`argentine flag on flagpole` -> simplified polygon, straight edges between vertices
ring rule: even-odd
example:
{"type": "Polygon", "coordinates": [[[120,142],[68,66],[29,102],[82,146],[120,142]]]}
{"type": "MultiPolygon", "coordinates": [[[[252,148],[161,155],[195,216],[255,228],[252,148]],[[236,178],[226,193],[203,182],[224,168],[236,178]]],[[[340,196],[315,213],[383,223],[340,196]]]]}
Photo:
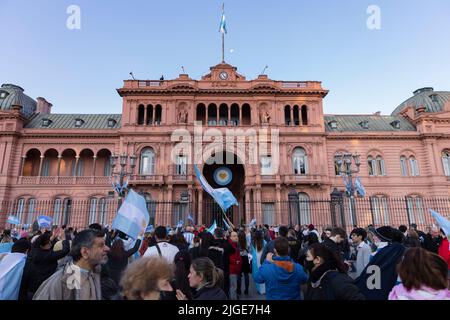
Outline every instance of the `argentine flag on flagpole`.
{"type": "Polygon", "coordinates": [[[357,176],[355,180],[355,187],[358,194],[362,197],[364,197],[366,193],[365,189],[361,181],[359,176],[357,176]]]}
{"type": "Polygon", "coordinates": [[[201,184],[203,189],[213,198],[220,207],[224,213],[225,213],[228,208],[234,205],[239,205],[237,200],[232,193],[228,188],[219,188],[215,189],[211,187],[207,181],[202,175],[196,165],[194,165],[194,169],[197,177],[201,184]]]}
{"type": "Polygon", "coordinates": [[[135,239],[145,230],[148,225],[149,221],[149,215],[145,199],[131,189],[118,211],[116,216],[113,221],[112,228],[121,231],[126,234],[131,238],[135,239]]]}
{"type": "Polygon", "coordinates": [[[222,11],[222,16],[221,18],[219,31],[220,33],[225,34],[227,33],[226,24],[224,9],[224,5],[223,4],[222,11]]]}
{"type": "Polygon", "coordinates": [[[26,255],[21,253],[8,253],[0,262],[0,300],[16,300],[18,299],[21,280],[26,260],[26,255]]]}

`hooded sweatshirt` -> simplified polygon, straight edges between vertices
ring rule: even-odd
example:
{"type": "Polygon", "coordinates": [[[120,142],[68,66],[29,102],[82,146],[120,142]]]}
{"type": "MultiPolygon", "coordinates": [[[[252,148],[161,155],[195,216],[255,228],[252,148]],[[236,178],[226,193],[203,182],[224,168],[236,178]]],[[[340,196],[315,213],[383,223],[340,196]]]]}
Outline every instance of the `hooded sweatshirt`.
{"type": "Polygon", "coordinates": [[[266,260],[256,273],[252,274],[256,283],[265,283],[266,293],[266,300],[301,300],[300,289],[300,285],[304,283],[308,280],[308,277],[301,265],[293,262],[289,256],[283,257],[273,256],[273,263],[266,260]]]}
{"type": "Polygon", "coordinates": [[[426,287],[422,287],[419,289],[406,290],[408,289],[403,286],[403,284],[399,284],[393,288],[389,295],[389,300],[450,300],[450,291],[447,289],[440,290],[436,290],[426,287]]]}

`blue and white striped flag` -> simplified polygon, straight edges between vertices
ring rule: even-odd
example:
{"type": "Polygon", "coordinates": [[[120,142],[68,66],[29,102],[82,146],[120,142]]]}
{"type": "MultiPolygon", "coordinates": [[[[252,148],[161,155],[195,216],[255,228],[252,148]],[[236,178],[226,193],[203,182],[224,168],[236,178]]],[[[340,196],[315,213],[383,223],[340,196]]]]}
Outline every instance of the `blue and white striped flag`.
{"type": "Polygon", "coordinates": [[[182,220],[180,220],[177,225],[177,228],[182,228],[184,224],[184,221],[182,220]]]}
{"type": "Polygon", "coordinates": [[[20,219],[19,221],[18,217],[11,215],[10,215],[7,220],[7,223],[14,224],[12,225],[16,225],[20,224],[20,219]]]}
{"type": "Polygon", "coordinates": [[[113,221],[112,228],[121,231],[126,234],[131,238],[135,239],[145,230],[148,225],[149,221],[149,215],[146,202],[144,198],[135,192],[131,189],[128,194],[118,211],[116,216],[113,221]]]}
{"type": "Polygon", "coordinates": [[[450,221],[441,215],[437,212],[431,209],[429,209],[430,212],[444,232],[447,237],[450,237],[450,221]]]}
{"type": "Polygon", "coordinates": [[[239,205],[237,200],[232,193],[228,188],[219,188],[215,189],[211,187],[207,181],[201,173],[196,165],[194,165],[194,169],[197,177],[201,184],[203,189],[209,194],[211,195],[216,202],[221,208],[224,213],[230,207],[234,205],[239,205]]]}
{"type": "Polygon", "coordinates": [[[214,234],[215,229],[216,231],[217,225],[215,219],[214,221],[210,228],[206,230],[208,231],[207,232],[211,233],[213,236],[214,234]]]}
{"type": "Polygon", "coordinates": [[[22,277],[23,271],[24,266],[26,261],[26,255],[21,253],[8,253],[0,262],[0,300],[18,300],[20,285],[22,277]]]}
{"type": "Polygon", "coordinates": [[[357,176],[355,180],[355,187],[358,194],[362,197],[364,197],[366,195],[366,191],[361,181],[359,176],[357,176]]]}
{"type": "Polygon", "coordinates": [[[145,230],[145,233],[149,233],[153,231],[154,230],[154,226],[152,225],[148,226],[145,230]]]}
{"type": "Polygon", "coordinates": [[[191,214],[188,214],[188,220],[192,222],[194,225],[195,223],[195,221],[191,214]]]}
{"type": "Polygon", "coordinates": [[[37,218],[37,222],[39,226],[39,228],[50,228],[52,225],[52,218],[47,216],[40,216],[37,218]]]}
{"type": "Polygon", "coordinates": [[[227,32],[225,16],[224,10],[224,6],[223,4],[222,11],[222,15],[221,19],[220,24],[219,32],[222,33],[226,34],[227,32]]]}
{"type": "Polygon", "coordinates": [[[256,218],[253,218],[249,224],[249,227],[252,227],[256,225],[256,218]]]}

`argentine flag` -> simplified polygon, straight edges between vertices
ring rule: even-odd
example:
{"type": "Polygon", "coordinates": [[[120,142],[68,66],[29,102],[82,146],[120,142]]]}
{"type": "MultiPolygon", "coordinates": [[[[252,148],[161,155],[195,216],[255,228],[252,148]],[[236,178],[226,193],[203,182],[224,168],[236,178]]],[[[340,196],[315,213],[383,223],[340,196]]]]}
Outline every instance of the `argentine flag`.
{"type": "Polygon", "coordinates": [[[355,187],[358,194],[362,197],[364,197],[366,193],[365,189],[361,181],[359,176],[357,176],[355,180],[355,187]]]}
{"type": "Polygon", "coordinates": [[[450,237],[450,221],[441,215],[437,212],[431,209],[429,209],[430,212],[442,229],[447,237],[450,237]]]}
{"type": "Polygon", "coordinates": [[[249,227],[254,227],[256,224],[256,218],[253,218],[249,224],[249,227]]]}
{"type": "Polygon", "coordinates": [[[126,234],[131,238],[135,239],[145,230],[148,225],[149,221],[149,215],[145,199],[131,189],[128,194],[118,211],[116,216],[113,221],[112,228],[121,231],[126,234]]]}
{"type": "Polygon", "coordinates": [[[222,11],[222,15],[220,23],[220,27],[219,32],[225,34],[227,33],[226,25],[225,14],[223,9],[222,11]]]}
{"type": "Polygon", "coordinates": [[[50,228],[52,224],[52,218],[47,216],[40,216],[37,218],[37,222],[39,226],[39,228],[50,228]]]}
{"type": "Polygon", "coordinates": [[[26,255],[21,253],[8,253],[0,262],[0,300],[16,300],[18,299],[21,280],[22,278],[23,270],[26,260],[26,255]]]}
{"type": "Polygon", "coordinates": [[[203,189],[209,194],[211,195],[216,202],[221,208],[224,213],[230,207],[234,205],[239,205],[237,200],[228,188],[219,188],[215,189],[210,186],[206,179],[202,175],[196,165],[194,165],[194,169],[197,177],[201,184],[203,189]]]}
{"type": "Polygon", "coordinates": [[[215,229],[216,231],[217,225],[215,219],[214,221],[210,228],[206,230],[208,231],[207,232],[211,233],[213,236],[214,234],[215,229]]]}
{"type": "Polygon", "coordinates": [[[10,215],[7,220],[7,223],[14,225],[16,225],[20,224],[20,219],[19,221],[18,217],[11,215],[10,215]]]}

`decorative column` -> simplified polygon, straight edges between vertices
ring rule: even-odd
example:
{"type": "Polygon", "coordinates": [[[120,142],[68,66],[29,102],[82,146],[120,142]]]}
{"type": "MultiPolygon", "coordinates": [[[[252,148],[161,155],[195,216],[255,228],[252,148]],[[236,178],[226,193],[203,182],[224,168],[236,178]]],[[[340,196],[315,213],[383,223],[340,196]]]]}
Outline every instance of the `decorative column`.
{"type": "Polygon", "coordinates": [[[251,190],[250,188],[246,188],[245,191],[245,200],[246,206],[245,219],[245,223],[248,225],[253,217],[251,217],[251,212],[252,212],[250,207],[251,205],[250,199],[251,195],[251,190]]]}
{"type": "Polygon", "coordinates": [[[166,227],[169,222],[169,225],[172,218],[173,210],[172,206],[174,205],[172,204],[173,198],[173,187],[170,183],[168,186],[167,193],[168,191],[168,214],[167,212],[164,216],[163,222],[164,220],[164,224],[166,227]]]}
{"type": "Polygon", "coordinates": [[[276,187],[276,222],[279,226],[282,222],[282,215],[281,196],[281,188],[280,184],[277,184],[276,187]]]}
{"type": "Polygon", "coordinates": [[[293,126],[294,124],[293,108],[293,106],[290,106],[290,125],[293,126]]]}
{"type": "Polygon", "coordinates": [[[147,125],[147,119],[148,121],[147,116],[147,108],[149,107],[144,105],[144,121],[143,125],[147,125]]]}
{"type": "Polygon", "coordinates": [[[197,221],[197,225],[202,225],[203,211],[203,190],[200,186],[200,188],[197,188],[198,194],[198,214],[197,221]]]}
{"type": "Polygon", "coordinates": [[[42,154],[40,157],[40,161],[38,175],[40,177],[42,173],[42,168],[44,156],[42,154]]]}
{"type": "Polygon", "coordinates": [[[60,165],[62,157],[63,156],[59,155],[56,157],[58,158],[57,171],[57,177],[61,176],[60,175],[60,165]]]}
{"type": "Polygon", "coordinates": [[[26,155],[25,155],[21,157],[21,162],[19,176],[23,176],[23,172],[24,166],[26,159],[26,155]]]}
{"type": "Polygon", "coordinates": [[[78,155],[76,155],[75,158],[75,171],[74,176],[76,177],[78,174],[78,164],[80,156],[78,155]]]}
{"type": "Polygon", "coordinates": [[[256,219],[258,224],[263,224],[262,208],[261,197],[261,185],[257,185],[256,188],[256,204],[255,208],[256,214],[256,219]]]}
{"type": "Polygon", "coordinates": [[[242,106],[239,106],[239,125],[242,125],[242,106]]]}
{"type": "Polygon", "coordinates": [[[228,119],[227,126],[230,126],[231,124],[231,106],[227,108],[228,110],[228,119]]]}
{"type": "MultiPolygon", "coordinates": [[[[97,157],[95,154],[93,157],[92,177],[92,183],[96,182],[95,181],[95,179],[96,173],[95,175],[96,167],[96,161],[97,157]]],[[[108,165],[106,162],[105,165],[108,165]]]]}

